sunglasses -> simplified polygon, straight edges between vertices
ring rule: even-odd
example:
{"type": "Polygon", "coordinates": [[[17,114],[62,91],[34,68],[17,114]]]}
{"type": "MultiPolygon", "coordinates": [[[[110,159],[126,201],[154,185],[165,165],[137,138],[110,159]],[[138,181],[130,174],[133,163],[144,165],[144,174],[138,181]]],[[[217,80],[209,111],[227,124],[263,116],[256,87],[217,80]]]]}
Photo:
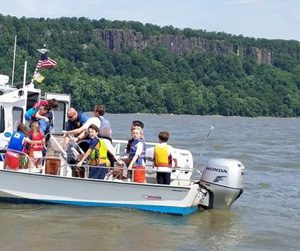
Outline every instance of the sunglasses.
{"type": "Polygon", "coordinates": [[[75,118],[76,116],[76,114],[73,114],[73,115],[66,117],[69,119],[75,118]]]}

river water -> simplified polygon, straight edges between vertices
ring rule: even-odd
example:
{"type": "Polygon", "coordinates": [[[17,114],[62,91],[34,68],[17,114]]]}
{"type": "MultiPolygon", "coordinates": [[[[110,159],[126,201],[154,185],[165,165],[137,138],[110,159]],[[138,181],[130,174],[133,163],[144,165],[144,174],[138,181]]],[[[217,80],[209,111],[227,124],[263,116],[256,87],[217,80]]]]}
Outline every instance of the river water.
{"type": "Polygon", "coordinates": [[[193,154],[195,163],[200,170],[206,160],[215,157],[235,158],[243,162],[246,168],[244,193],[233,205],[230,210],[215,210],[205,211],[185,216],[177,216],[126,209],[91,208],[49,205],[25,205],[0,202],[0,251],[68,250],[72,251],[83,250],[237,250],[245,251],[260,250],[299,250],[300,242],[299,234],[300,230],[300,119],[222,117],[175,115],[113,114],[107,114],[112,125],[114,138],[128,139],[129,135],[129,128],[132,120],[139,119],[145,123],[145,136],[148,141],[157,141],[157,135],[162,130],[168,130],[171,134],[169,143],[175,147],[189,149],[193,154]],[[215,129],[209,136],[204,146],[204,142],[211,126],[215,129]]]}

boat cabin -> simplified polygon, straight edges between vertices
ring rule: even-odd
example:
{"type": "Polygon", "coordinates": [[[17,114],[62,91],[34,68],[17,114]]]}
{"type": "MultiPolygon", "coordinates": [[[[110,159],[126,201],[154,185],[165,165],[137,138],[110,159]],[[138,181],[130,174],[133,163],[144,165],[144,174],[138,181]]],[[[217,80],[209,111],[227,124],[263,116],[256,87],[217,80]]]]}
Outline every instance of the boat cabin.
{"type": "Polygon", "coordinates": [[[58,107],[55,111],[55,116],[53,120],[54,125],[50,132],[60,132],[65,129],[67,118],[67,110],[70,106],[71,97],[67,94],[45,93],[43,97],[41,91],[42,90],[35,88],[34,84],[23,85],[21,88],[14,87],[8,84],[8,80],[9,80],[8,76],[0,75],[0,148],[5,148],[9,141],[13,131],[17,129],[17,126],[21,123],[29,124],[25,119],[25,113],[28,109],[32,108],[35,103],[43,100],[55,98],[59,103],[58,107]]]}

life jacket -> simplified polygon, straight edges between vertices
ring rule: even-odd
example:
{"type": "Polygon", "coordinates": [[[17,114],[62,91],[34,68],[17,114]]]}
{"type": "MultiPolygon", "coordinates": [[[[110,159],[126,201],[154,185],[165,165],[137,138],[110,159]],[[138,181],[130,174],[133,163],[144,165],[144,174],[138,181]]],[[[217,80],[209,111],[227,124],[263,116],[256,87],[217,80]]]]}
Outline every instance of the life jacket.
{"type": "Polygon", "coordinates": [[[107,138],[108,139],[112,139],[111,129],[110,122],[102,116],[99,116],[100,122],[101,126],[100,124],[99,133],[99,137],[107,138]]]}
{"type": "Polygon", "coordinates": [[[130,158],[132,159],[135,155],[137,148],[136,144],[137,145],[140,142],[144,143],[143,144],[143,150],[141,154],[136,161],[135,165],[140,166],[142,166],[145,161],[146,155],[146,149],[145,140],[143,139],[134,139],[130,146],[130,150],[129,157],[130,158]]]}
{"type": "Polygon", "coordinates": [[[7,148],[13,150],[15,150],[21,152],[23,149],[23,140],[25,136],[24,133],[18,131],[14,131],[12,135],[7,148]]]}
{"type": "Polygon", "coordinates": [[[51,124],[50,120],[49,122],[44,121],[46,120],[40,119],[42,120],[38,120],[39,128],[40,126],[40,131],[44,133],[42,134],[45,135],[50,131],[51,124]]]}
{"type": "MultiPolygon", "coordinates": [[[[36,134],[30,133],[30,134],[29,138],[34,141],[41,140],[45,137],[43,135],[40,131],[36,134]]],[[[35,151],[42,151],[44,147],[42,143],[38,143],[40,144],[36,144],[30,145],[30,150],[35,151]]]]}
{"type": "Polygon", "coordinates": [[[101,165],[105,164],[109,167],[110,166],[110,162],[107,156],[107,147],[105,143],[102,139],[98,139],[98,142],[94,149],[91,152],[89,156],[89,165],[101,165]]]}
{"type": "Polygon", "coordinates": [[[168,154],[168,145],[166,144],[158,144],[154,147],[154,151],[155,163],[154,163],[156,167],[171,167],[172,165],[172,159],[171,155],[168,154]]]}

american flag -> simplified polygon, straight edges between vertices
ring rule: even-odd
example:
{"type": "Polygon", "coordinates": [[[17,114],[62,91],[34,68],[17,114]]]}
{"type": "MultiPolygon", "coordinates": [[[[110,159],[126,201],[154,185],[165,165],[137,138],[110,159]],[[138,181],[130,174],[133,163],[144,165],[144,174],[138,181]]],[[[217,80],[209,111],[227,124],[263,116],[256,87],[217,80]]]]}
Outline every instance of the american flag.
{"type": "Polygon", "coordinates": [[[36,68],[52,68],[56,66],[57,66],[57,65],[56,61],[53,60],[49,57],[48,57],[46,53],[42,53],[40,58],[37,64],[36,68]]]}

